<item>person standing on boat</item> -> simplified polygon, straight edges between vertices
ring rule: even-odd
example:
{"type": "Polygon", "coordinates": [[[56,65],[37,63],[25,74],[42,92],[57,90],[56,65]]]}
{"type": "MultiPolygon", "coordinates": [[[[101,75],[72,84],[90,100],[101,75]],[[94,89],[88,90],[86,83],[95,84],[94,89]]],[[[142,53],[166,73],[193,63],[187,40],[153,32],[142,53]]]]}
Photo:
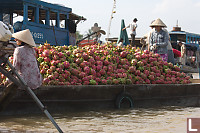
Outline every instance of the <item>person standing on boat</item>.
{"type": "MultiPolygon", "coordinates": [[[[168,61],[166,62],[171,62],[174,66],[175,62],[174,59],[174,55],[171,43],[170,38],[169,32],[166,30],[168,29],[162,28],[164,31],[168,33],[168,38],[169,38],[167,47],[168,51],[168,61]]],[[[155,30],[153,26],[151,27],[152,29],[148,34],[147,40],[148,38],[147,43],[148,41],[148,45],[149,43],[150,38],[149,40],[150,37],[150,33],[151,35],[152,31],[156,31],[155,30]]],[[[152,24],[155,20],[154,20],[150,23],[152,24]]],[[[148,51],[149,49],[149,45],[148,46],[148,51]]]]}
{"type": "Polygon", "coordinates": [[[180,46],[181,52],[181,64],[184,65],[186,64],[186,46],[180,41],[178,41],[178,45],[180,46]]]}
{"type": "Polygon", "coordinates": [[[163,61],[167,61],[168,59],[168,50],[167,48],[169,39],[168,34],[167,32],[162,29],[163,28],[167,26],[162,22],[162,20],[158,18],[158,19],[153,22],[150,26],[150,27],[154,27],[155,29],[155,31],[152,31],[152,32],[150,36],[150,44],[149,44],[150,46],[150,50],[154,52],[154,53],[158,53],[162,57],[163,61]]]}
{"type": "Polygon", "coordinates": [[[27,29],[13,34],[12,37],[14,37],[16,42],[19,47],[15,48],[13,56],[13,65],[19,74],[31,89],[35,89],[41,86],[42,84],[43,79],[40,73],[40,70],[39,70],[36,58],[36,54],[34,48],[36,45],[33,38],[31,33],[29,29],[27,29]]]}
{"type": "Polygon", "coordinates": [[[136,22],[138,21],[137,18],[134,18],[132,23],[131,23],[126,27],[121,30],[125,30],[126,28],[130,28],[131,42],[132,47],[136,47],[135,42],[136,30],[137,26],[136,22]]]}

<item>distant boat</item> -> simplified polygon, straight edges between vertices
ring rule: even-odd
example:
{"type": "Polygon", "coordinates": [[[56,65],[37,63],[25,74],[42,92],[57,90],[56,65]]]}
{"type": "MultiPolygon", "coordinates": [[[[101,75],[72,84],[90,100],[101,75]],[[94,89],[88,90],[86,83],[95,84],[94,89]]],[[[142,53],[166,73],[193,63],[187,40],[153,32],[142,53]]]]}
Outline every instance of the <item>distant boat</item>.
{"type": "Polygon", "coordinates": [[[175,49],[180,51],[180,46],[178,45],[178,41],[184,42],[183,43],[186,47],[186,64],[182,65],[181,64],[180,59],[181,58],[176,58],[176,62],[177,64],[181,65],[181,66],[181,70],[188,73],[199,73],[199,57],[200,59],[199,53],[200,47],[199,49],[200,39],[200,34],[197,34],[184,31],[181,31],[181,27],[180,27],[176,26],[178,27],[173,27],[173,30],[169,32],[170,37],[172,46],[175,49]]]}

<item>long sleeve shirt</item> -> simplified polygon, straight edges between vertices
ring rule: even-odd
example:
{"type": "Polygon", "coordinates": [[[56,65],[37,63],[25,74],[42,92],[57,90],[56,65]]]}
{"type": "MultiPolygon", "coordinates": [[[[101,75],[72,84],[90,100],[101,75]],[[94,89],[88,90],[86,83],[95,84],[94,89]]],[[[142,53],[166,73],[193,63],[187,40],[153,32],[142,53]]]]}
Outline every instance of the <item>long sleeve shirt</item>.
{"type": "Polygon", "coordinates": [[[35,89],[41,86],[43,78],[42,77],[39,70],[36,59],[35,54],[35,53],[34,49],[26,45],[22,46],[15,48],[13,56],[13,65],[18,72],[19,74],[31,89],[35,89]]]}
{"type": "Polygon", "coordinates": [[[168,50],[167,52],[167,47],[169,39],[168,33],[166,31],[162,30],[159,31],[161,32],[157,32],[156,30],[152,32],[150,38],[150,47],[154,45],[156,45],[156,50],[158,54],[167,54],[168,50]]]}

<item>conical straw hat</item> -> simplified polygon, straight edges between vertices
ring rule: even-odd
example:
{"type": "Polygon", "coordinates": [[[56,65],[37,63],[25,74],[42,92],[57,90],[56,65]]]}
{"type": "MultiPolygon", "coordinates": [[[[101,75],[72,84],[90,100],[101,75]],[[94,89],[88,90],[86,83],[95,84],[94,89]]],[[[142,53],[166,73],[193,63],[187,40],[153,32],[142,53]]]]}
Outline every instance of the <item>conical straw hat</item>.
{"type": "Polygon", "coordinates": [[[159,26],[163,27],[167,27],[162,21],[159,17],[158,19],[153,22],[150,26],[151,27],[159,26]]]}
{"type": "Polygon", "coordinates": [[[11,36],[17,39],[30,45],[31,46],[35,47],[36,45],[32,35],[29,29],[25,29],[27,30],[20,31],[16,33],[15,33],[11,36]]]}

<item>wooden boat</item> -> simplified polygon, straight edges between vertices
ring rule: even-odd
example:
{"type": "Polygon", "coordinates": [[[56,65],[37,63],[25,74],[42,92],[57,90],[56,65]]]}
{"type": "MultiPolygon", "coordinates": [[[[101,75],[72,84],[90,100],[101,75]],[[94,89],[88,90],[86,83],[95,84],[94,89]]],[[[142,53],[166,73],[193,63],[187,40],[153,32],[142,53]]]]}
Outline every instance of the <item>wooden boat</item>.
{"type": "MultiPolygon", "coordinates": [[[[76,109],[76,110],[87,109],[85,110],[92,109],[103,109],[110,108],[108,109],[121,108],[130,108],[145,107],[168,106],[199,106],[200,102],[200,84],[196,80],[196,83],[188,84],[152,84],[130,85],[96,85],[66,86],[43,86],[36,90],[34,92],[43,104],[47,106],[49,111],[58,113],[58,112],[71,110],[76,109]]],[[[18,90],[16,96],[4,111],[0,113],[1,114],[14,114],[18,113],[20,114],[41,112],[33,100],[25,90],[18,90]]]]}

